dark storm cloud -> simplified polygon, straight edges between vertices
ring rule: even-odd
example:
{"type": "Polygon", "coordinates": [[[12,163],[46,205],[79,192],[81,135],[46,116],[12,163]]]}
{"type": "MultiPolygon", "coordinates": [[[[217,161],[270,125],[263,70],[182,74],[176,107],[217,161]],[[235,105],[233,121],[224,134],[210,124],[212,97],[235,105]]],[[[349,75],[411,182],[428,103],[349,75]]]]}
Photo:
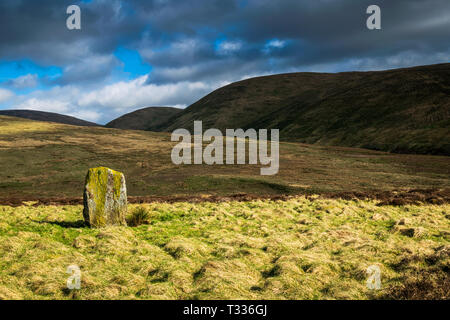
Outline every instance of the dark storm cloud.
{"type": "Polygon", "coordinates": [[[2,24],[0,30],[0,59],[13,59],[30,58],[38,62],[49,65],[63,65],[73,63],[92,54],[109,54],[113,52],[118,43],[122,41],[126,42],[141,31],[142,25],[129,17],[120,1],[94,1],[88,4],[67,0],[45,0],[35,1],[1,0],[0,5],[0,20],[2,24]],[[71,31],[66,28],[66,20],[68,16],[66,12],[67,7],[74,3],[79,4],[82,10],[82,31],[71,31]]]}
{"type": "Polygon", "coordinates": [[[178,39],[191,39],[210,43],[218,37],[224,36],[230,40],[240,40],[243,44],[241,50],[225,57],[215,52],[213,46],[193,46],[183,50],[159,51],[154,54],[144,55],[152,65],[161,67],[160,71],[156,66],[151,81],[200,80],[211,78],[213,73],[218,78],[226,78],[234,80],[241,75],[309,69],[311,65],[342,64],[342,69],[380,69],[410,65],[442,62],[450,53],[449,33],[450,27],[450,0],[422,0],[376,1],[382,10],[382,31],[371,31],[366,28],[366,8],[375,1],[308,1],[291,0],[277,1],[256,0],[254,1],[230,1],[210,2],[205,6],[205,1],[192,1],[183,3],[166,1],[162,7],[152,6],[152,9],[142,10],[152,22],[153,28],[163,33],[167,32],[178,35],[178,39]],[[286,40],[286,47],[264,50],[264,45],[271,39],[286,40]],[[183,66],[191,72],[169,72],[171,67],[183,66]],[[353,61],[352,65],[347,65],[349,61],[353,61]]]}
{"type": "Polygon", "coordinates": [[[215,80],[231,81],[242,76],[293,70],[309,70],[313,65],[342,64],[341,69],[352,68],[386,68],[407,65],[440,62],[449,56],[450,0],[360,0],[278,0],[193,0],[189,1],[169,0],[93,1],[89,3],[78,2],[82,9],[82,31],[70,31],[65,28],[66,6],[77,2],[62,0],[25,1],[2,0],[0,4],[0,59],[30,58],[41,64],[61,66],[66,73],[60,83],[80,82],[108,76],[113,68],[117,66],[111,54],[119,45],[139,50],[143,59],[154,67],[148,81],[159,83],[182,81],[215,80]],[[382,30],[370,31],[365,27],[367,17],[366,8],[372,4],[378,4],[382,10],[382,30]],[[100,64],[82,69],[78,68],[83,61],[100,64]],[[271,39],[276,39],[284,45],[276,46],[267,45],[271,39]]]}

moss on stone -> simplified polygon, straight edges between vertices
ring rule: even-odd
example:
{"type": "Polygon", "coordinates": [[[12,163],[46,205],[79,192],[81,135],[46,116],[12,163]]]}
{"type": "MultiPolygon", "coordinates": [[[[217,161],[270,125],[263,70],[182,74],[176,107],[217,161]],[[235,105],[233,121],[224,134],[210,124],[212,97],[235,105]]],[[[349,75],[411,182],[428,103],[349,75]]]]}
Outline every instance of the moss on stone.
{"type": "Polygon", "coordinates": [[[122,224],[123,209],[126,211],[126,187],[122,188],[122,184],[123,174],[105,167],[90,168],[86,176],[85,189],[85,207],[84,216],[86,221],[92,226],[104,226],[108,224],[122,224]],[[121,193],[125,192],[125,204],[121,203],[121,193]],[[106,204],[108,200],[108,206],[106,204]]]}
{"type": "Polygon", "coordinates": [[[114,194],[117,200],[120,196],[120,191],[122,180],[122,174],[112,170],[111,169],[114,183],[114,194]]]}

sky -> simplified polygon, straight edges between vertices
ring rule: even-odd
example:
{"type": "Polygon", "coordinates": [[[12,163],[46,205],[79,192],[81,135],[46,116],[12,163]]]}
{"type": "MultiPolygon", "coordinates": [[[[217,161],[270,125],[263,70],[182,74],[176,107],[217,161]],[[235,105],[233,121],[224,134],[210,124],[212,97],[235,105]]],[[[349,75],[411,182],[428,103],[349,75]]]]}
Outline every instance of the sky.
{"type": "Polygon", "coordinates": [[[83,1],[49,0],[0,0],[0,109],[28,109],[62,113],[103,124],[123,114],[148,106],[169,106],[184,108],[214,90],[232,82],[256,76],[290,72],[332,72],[382,70],[403,67],[450,62],[450,0],[444,0],[177,0],[87,0],[83,1]],[[70,30],[66,27],[67,7],[74,4],[81,8],[81,30],[70,30]],[[366,27],[367,7],[374,4],[381,8],[381,30],[370,30],[366,27]]]}

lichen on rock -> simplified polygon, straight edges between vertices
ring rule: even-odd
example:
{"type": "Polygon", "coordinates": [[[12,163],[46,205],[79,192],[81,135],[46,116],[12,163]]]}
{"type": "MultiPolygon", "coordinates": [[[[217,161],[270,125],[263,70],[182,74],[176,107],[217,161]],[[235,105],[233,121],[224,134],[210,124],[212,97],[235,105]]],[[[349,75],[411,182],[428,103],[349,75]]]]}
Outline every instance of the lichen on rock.
{"type": "Polygon", "coordinates": [[[127,201],[127,194],[125,178],[122,173],[105,167],[90,168],[85,179],[84,200],[84,208],[83,215],[86,222],[93,227],[101,227],[109,225],[126,225],[127,201]]]}

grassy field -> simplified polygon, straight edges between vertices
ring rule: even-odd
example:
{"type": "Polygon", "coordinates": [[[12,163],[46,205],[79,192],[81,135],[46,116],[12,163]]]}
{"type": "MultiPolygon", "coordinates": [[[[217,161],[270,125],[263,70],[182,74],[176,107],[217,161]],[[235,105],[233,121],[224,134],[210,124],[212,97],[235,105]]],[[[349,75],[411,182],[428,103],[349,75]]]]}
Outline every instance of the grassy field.
{"type": "MultiPolygon", "coordinates": [[[[103,229],[91,229],[84,226],[81,206],[11,207],[0,206],[0,299],[288,299],[305,299],[450,298],[449,268],[450,264],[450,205],[379,206],[373,201],[347,201],[299,197],[286,201],[252,201],[248,202],[149,204],[142,205],[149,212],[148,223],[135,227],[110,227],[103,229]],[[82,273],[81,289],[70,292],[66,287],[66,268],[72,264],[79,265],[82,273]],[[367,267],[374,264],[380,267],[382,290],[376,291],[366,289],[367,267]]],[[[138,207],[134,205],[130,207],[130,214],[138,207]]]]}
{"type": "Polygon", "coordinates": [[[448,157],[392,154],[361,149],[315,146],[297,143],[282,143],[280,147],[280,173],[273,177],[260,177],[259,166],[218,166],[196,165],[174,166],[170,160],[172,145],[169,134],[71,126],[0,117],[0,201],[7,204],[9,199],[21,199],[21,206],[0,206],[0,299],[385,299],[450,299],[450,206],[447,198],[436,198],[432,202],[422,193],[418,203],[387,205],[381,200],[348,200],[327,198],[328,192],[390,192],[418,189],[449,190],[450,161],[448,157]],[[134,204],[129,206],[130,223],[137,209],[148,213],[144,225],[91,229],[84,225],[81,205],[42,206],[33,199],[82,197],[84,177],[89,167],[106,166],[126,173],[129,196],[185,197],[187,202],[134,204]],[[190,199],[205,199],[209,196],[223,197],[237,194],[268,196],[291,195],[278,200],[225,201],[191,203],[190,199]],[[77,264],[83,273],[81,290],[69,291],[66,286],[67,266],[77,264]],[[381,270],[382,290],[374,291],[366,288],[367,268],[376,264],[381,270]]]}
{"type": "Polygon", "coordinates": [[[406,155],[385,153],[361,149],[338,147],[328,147],[295,143],[280,143],[280,171],[276,176],[260,177],[259,166],[241,165],[187,165],[177,166],[171,163],[170,153],[175,143],[170,141],[170,134],[89,127],[80,127],[33,121],[0,116],[0,199],[18,198],[29,199],[52,197],[81,197],[87,170],[92,167],[105,166],[123,172],[127,180],[128,194],[132,196],[227,195],[244,192],[250,194],[263,195],[319,193],[327,192],[420,189],[450,189],[450,157],[440,156],[406,155]]]}

